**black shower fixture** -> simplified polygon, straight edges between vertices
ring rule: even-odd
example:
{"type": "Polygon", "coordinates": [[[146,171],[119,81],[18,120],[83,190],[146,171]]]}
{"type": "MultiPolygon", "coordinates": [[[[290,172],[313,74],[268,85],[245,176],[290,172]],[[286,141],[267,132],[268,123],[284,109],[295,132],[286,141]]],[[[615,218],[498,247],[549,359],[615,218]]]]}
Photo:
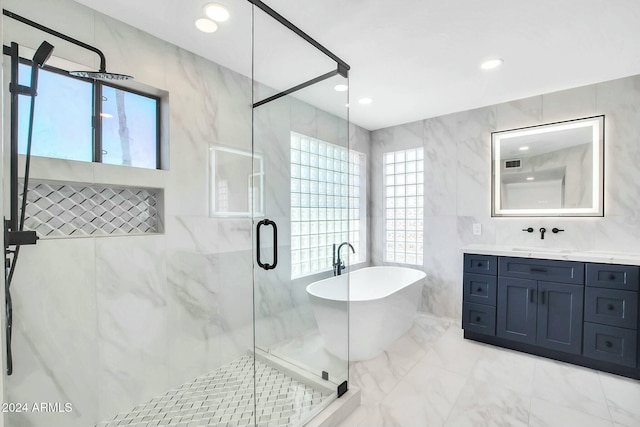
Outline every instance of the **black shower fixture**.
{"type": "Polygon", "coordinates": [[[34,66],[42,67],[47,60],[48,60],[52,53],[54,48],[52,45],[45,41],[43,41],[35,53],[32,61],[34,66]]]}
{"type": "Polygon", "coordinates": [[[100,67],[98,71],[70,71],[69,74],[73,76],[95,79],[106,80],[129,80],[134,78],[129,75],[106,72],[106,59],[102,51],[95,47],[88,44],[30,20],[5,9],[3,9],[3,14],[6,16],[25,24],[83,48],[91,51],[97,54],[100,58],[100,67]]]}
{"type": "Polygon", "coordinates": [[[10,289],[21,246],[37,244],[38,238],[34,230],[24,230],[31,157],[31,150],[33,135],[33,124],[35,108],[35,99],[37,95],[38,75],[39,70],[49,58],[53,52],[54,46],[44,40],[37,49],[31,61],[31,68],[30,86],[20,85],[19,80],[19,45],[13,41],[10,46],[5,46],[3,52],[11,57],[10,75],[11,109],[10,156],[10,219],[4,221],[5,258],[5,311],[6,367],[7,376],[13,373],[12,344],[12,329],[13,323],[12,302],[10,289]],[[18,219],[18,144],[18,99],[20,95],[30,97],[30,102],[22,199],[20,215],[18,219]]]}

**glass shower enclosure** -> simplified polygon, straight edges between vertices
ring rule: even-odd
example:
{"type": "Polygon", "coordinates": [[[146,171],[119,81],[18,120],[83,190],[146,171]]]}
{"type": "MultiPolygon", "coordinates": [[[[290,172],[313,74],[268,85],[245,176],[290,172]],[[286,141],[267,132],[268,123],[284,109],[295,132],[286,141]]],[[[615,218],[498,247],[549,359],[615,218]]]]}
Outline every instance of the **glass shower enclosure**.
{"type": "MultiPolygon", "coordinates": [[[[309,284],[332,275],[336,247],[349,239],[349,188],[348,65],[283,17],[262,3],[253,1],[253,154],[264,160],[263,173],[264,209],[254,210],[256,261],[254,265],[254,323],[256,367],[264,360],[276,365],[313,390],[305,403],[296,407],[302,420],[317,413],[348,390],[348,361],[326,351],[324,339],[341,340],[344,348],[348,347],[348,280],[334,297],[334,321],[339,325],[337,333],[330,337],[320,335],[311,301],[306,289],[309,284]]],[[[259,419],[269,381],[256,373],[256,413],[259,419]]]]}

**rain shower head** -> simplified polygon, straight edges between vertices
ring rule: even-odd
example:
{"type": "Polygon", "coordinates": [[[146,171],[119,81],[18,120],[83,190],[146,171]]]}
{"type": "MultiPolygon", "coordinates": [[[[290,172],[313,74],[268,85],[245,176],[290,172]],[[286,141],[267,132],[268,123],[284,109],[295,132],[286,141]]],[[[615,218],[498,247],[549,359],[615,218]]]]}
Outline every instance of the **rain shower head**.
{"type": "Polygon", "coordinates": [[[70,71],[69,74],[76,77],[80,77],[87,78],[103,80],[129,80],[134,78],[132,76],[123,74],[111,73],[104,71],[70,71]]]}
{"type": "MultiPolygon", "coordinates": [[[[5,9],[2,9],[4,15],[23,23],[39,30],[55,36],[61,39],[96,53],[100,59],[100,64],[99,71],[72,71],[68,73],[73,76],[95,79],[110,80],[126,80],[133,79],[133,77],[129,75],[110,73],[106,72],[106,59],[102,51],[95,47],[40,24],[23,17],[5,9]]],[[[46,61],[47,56],[42,62],[46,61]]]]}
{"type": "Polygon", "coordinates": [[[45,41],[43,41],[36,51],[33,58],[33,64],[37,66],[42,67],[49,58],[53,52],[54,46],[45,41]]]}

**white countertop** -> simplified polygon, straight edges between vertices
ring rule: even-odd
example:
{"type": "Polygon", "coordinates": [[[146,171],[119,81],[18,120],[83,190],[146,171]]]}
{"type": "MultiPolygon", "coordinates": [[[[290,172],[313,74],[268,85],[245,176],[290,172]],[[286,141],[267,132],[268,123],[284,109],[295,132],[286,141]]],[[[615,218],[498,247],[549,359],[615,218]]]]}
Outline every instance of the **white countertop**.
{"type": "Polygon", "coordinates": [[[640,266],[640,253],[629,253],[609,251],[599,251],[595,250],[585,251],[576,250],[538,247],[485,245],[475,244],[473,245],[468,245],[462,248],[463,253],[516,257],[574,261],[615,264],[640,266]]]}

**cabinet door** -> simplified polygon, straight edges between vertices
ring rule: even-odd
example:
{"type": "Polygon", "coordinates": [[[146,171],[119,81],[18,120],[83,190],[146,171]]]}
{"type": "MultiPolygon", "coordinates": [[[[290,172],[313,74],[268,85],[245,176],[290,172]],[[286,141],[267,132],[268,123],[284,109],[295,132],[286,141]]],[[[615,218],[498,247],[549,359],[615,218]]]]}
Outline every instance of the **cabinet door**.
{"type": "Polygon", "coordinates": [[[581,354],[582,340],[583,298],[584,290],[583,286],[560,283],[538,281],[537,338],[537,345],[555,350],[578,354],[581,354]]]}
{"type": "Polygon", "coordinates": [[[537,281],[522,279],[499,277],[498,282],[496,335],[503,338],[526,343],[535,344],[536,338],[536,307],[535,296],[537,288],[537,281]]]}

